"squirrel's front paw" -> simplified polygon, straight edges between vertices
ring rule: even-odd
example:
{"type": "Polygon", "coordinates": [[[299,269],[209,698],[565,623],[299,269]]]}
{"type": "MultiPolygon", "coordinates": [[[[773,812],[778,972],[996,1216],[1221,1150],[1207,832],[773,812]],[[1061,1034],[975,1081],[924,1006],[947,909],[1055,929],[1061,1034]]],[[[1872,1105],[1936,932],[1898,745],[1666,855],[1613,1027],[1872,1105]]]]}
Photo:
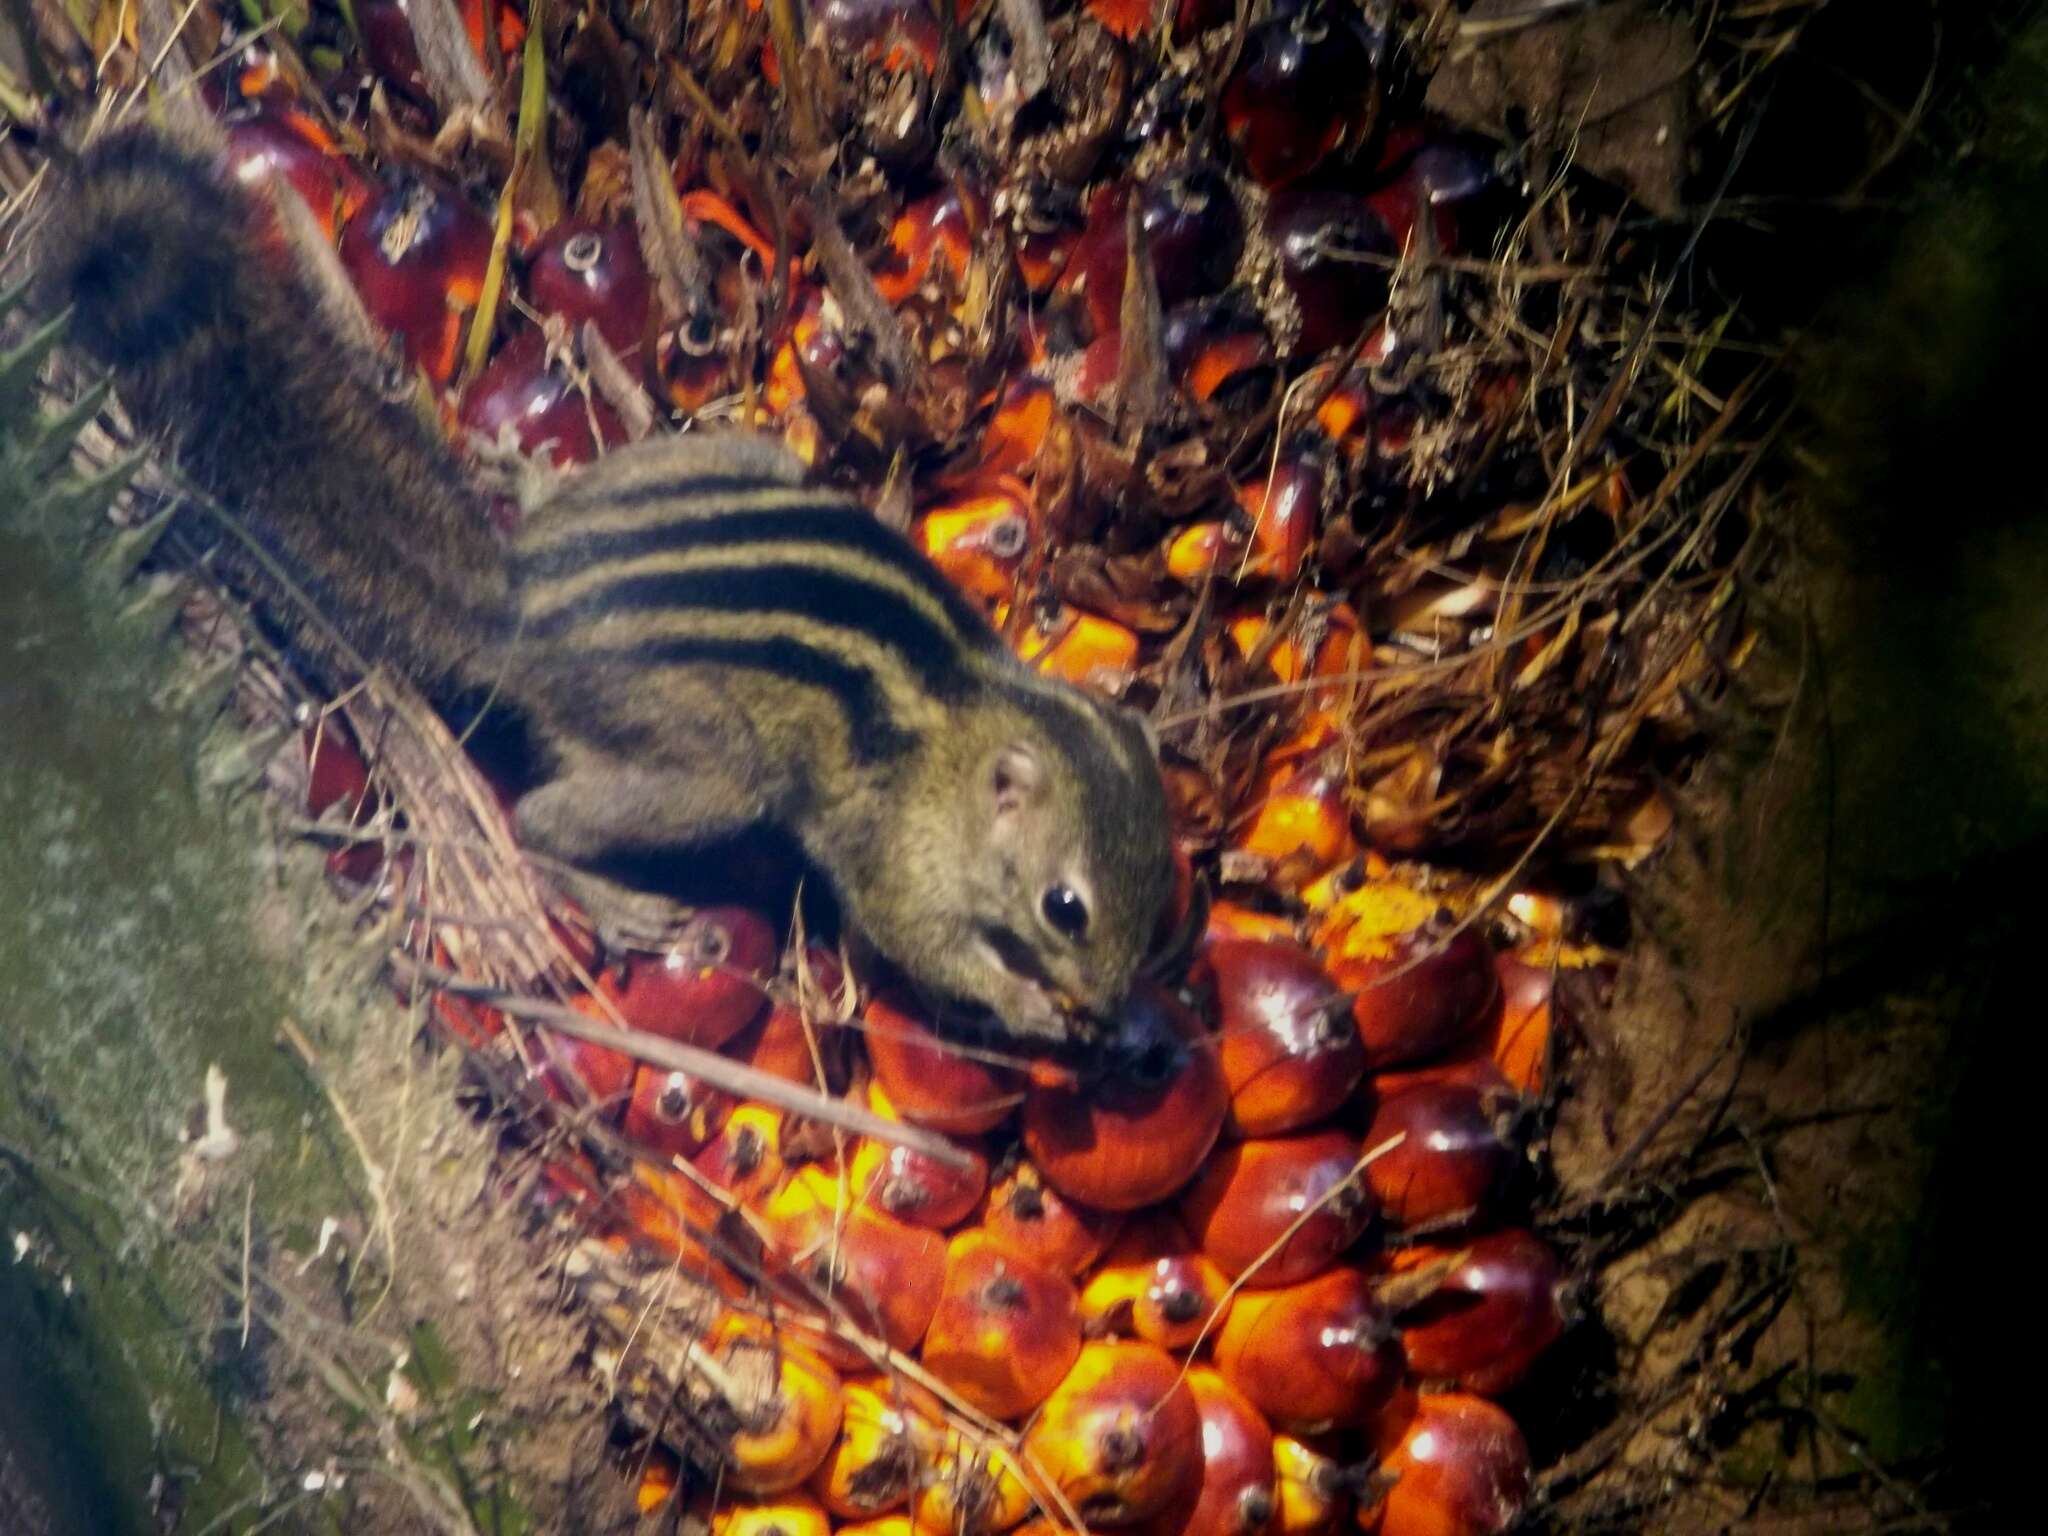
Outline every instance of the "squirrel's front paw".
{"type": "Polygon", "coordinates": [[[567,870],[556,873],[556,880],[587,915],[608,960],[630,951],[661,953],[674,947],[692,914],[690,909],[666,897],[633,889],[584,871],[567,870]]]}

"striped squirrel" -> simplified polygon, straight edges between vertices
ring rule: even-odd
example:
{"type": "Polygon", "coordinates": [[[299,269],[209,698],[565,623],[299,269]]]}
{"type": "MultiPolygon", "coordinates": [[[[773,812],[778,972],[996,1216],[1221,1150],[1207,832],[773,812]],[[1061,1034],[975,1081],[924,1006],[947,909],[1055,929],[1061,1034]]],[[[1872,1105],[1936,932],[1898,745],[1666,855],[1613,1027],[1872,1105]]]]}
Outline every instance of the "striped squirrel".
{"type": "MultiPolygon", "coordinates": [[[[321,322],[312,287],[260,239],[259,205],[221,176],[215,156],[157,129],[120,128],[85,150],[36,237],[32,257],[43,303],[72,309],[71,341],[108,368],[129,413],[173,447],[189,477],[231,510],[355,653],[405,673],[436,703],[488,693],[533,743],[540,781],[515,806],[520,842],[572,870],[565,883],[608,934],[648,935],[674,911],[617,872],[636,857],[709,843],[760,823],[783,828],[836,889],[844,914],[880,953],[929,992],[986,1008],[1014,1035],[1057,1041],[1083,1035],[1121,1002],[1153,936],[1172,884],[1168,809],[1150,733],[1137,714],[1030,670],[912,545],[845,496],[805,486],[800,465],[771,437],[706,431],[653,437],[548,483],[509,542],[491,530],[482,494],[427,425],[380,387],[376,361],[321,322]]],[[[249,566],[240,579],[328,676],[347,665],[249,566]]]]}

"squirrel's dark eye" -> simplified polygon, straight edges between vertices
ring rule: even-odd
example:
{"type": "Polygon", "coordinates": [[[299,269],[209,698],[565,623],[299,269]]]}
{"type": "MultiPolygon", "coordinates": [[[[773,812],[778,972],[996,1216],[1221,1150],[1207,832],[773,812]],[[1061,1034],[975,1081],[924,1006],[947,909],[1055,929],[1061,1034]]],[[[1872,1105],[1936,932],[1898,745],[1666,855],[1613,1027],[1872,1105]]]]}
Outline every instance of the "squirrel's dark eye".
{"type": "Polygon", "coordinates": [[[1078,938],[1085,932],[1090,917],[1085,903],[1075,891],[1063,885],[1055,885],[1047,889],[1042,899],[1042,911],[1047,921],[1054,929],[1071,938],[1078,938]]]}

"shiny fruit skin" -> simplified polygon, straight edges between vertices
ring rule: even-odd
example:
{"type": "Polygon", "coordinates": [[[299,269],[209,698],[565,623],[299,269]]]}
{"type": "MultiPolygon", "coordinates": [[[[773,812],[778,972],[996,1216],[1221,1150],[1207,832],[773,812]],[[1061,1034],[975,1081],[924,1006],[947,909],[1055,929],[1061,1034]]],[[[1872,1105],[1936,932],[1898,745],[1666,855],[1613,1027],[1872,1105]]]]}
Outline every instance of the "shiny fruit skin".
{"type": "Polygon", "coordinates": [[[528,330],[513,336],[464,392],[458,420],[465,433],[496,445],[508,430],[519,453],[531,457],[545,449],[554,468],[593,462],[604,447],[622,442],[627,434],[615,411],[599,394],[584,395],[560,365],[550,365],[544,338],[538,331],[528,330]]]}
{"type": "Polygon", "coordinates": [[[807,1494],[787,1494],[780,1498],[757,1502],[722,1499],[711,1515],[710,1536],[832,1536],[830,1519],[824,1508],[807,1494]]]}
{"type": "Polygon", "coordinates": [[[1118,1234],[1125,1217],[1070,1201],[1048,1182],[1034,1164],[1021,1159],[991,1187],[981,1222],[991,1239],[1020,1254],[1075,1278],[1083,1274],[1100,1258],[1118,1234]]]}
{"type": "Polygon", "coordinates": [[[813,1164],[790,1179],[764,1206],[761,1214],[775,1240],[777,1254],[803,1274],[820,1294],[843,1309],[856,1325],[883,1338],[893,1349],[912,1350],[923,1340],[938,1307],[944,1279],[945,1242],[934,1233],[905,1224],[869,1206],[842,1207],[842,1193],[835,1175],[813,1164]]]}
{"type": "Polygon", "coordinates": [[[1453,1247],[1411,1249],[1395,1256],[1395,1271],[1466,1254],[1432,1295],[1402,1314],[1402,1341],[1411,1374],[1422,1381],[1453,1384],[1467,1392],[1492,1397],[1515,1386],[1564,1330],[1567,1322],[1560,1304],[1561,1271],[1548,1245],[1527,1230],[1510,1229],[1470,1239],[1453,1247]]]}
{"type": "MultiPolygon", "coordinates": [[[[906,1223],[938,1231],[948,1230],[966,1220],[981,1202],[986,1192],[989,1172],[986,1158],[972,1146],[959,1146],[969,1157],[969,1167],[958,1168],[942,1163],[921,1151],[866,1137],[856,1145],[849,1170],[850,1189],[855,1202],[871,1205],[906,1223]]],[[[878,1090],[871,1093],[871,1108],[894,1119],[893,1107],[878,1090]]]]}
{"type": "Polygon", "coordinates": [[[943,1290],[921,1353],[927,1369],[980,1411],[1000,1420],[1017,1419],[1044,1401],[1066,1375],[1082,1345],[1079,1299],[1070,1280],[1056,1271],[1020,1257],[977,1231],[956,1236],[948,1249],[943,1290]]]}
{"type": "Polygon", "coordinates": [[[1340,959],[1330,966],[1337,984],[1355,993],[1353,1012],[1373,1072],[1444,1054],[1478,1029],[1500,993],[1491,949],[1482,935],[1469,927],[1439,939],[1426,926],[1388,940],[1385,955],[1340,959]]]}
{"type": "Polygon", "coordinates": [[[779,1494],[798,1487],[820,1467],[839,1433],[844,1395],[839,1375],[817,1357],[784,1341],[765,1320],[729,1313],[712,1332],[708,1350],[722,1368],[722,1377],[736,1381],[749,1400],[728,1405],[738,1422],[727,1440],[724,1476],[733,1487],[750,1494],[779,1494]]]}
{"type": "Polygon", "coordinates": [[[643,1064],[638,1067],[621,1127],[622,1134],[648,1154],[664,1160],[671,1157],[693,1158],[719,1133],[736,1102],[732,1095],[707,1085],[690,1073],[643,1064]]]}
{"type": "Polygon", "coordinates": [[[1205,951],[1205,964],[1219,1007],[1218,1059],[1231,1094],[1230,1127],[1240,1137],[1270,1137],[1312,1125],[1345,1104],[1364,1074],[1366,1057],[1346,998],[1312,953],[1286,939],[1252,940],[1219,937],[1205,951]]]}
{"type": "Polygon", "coordinates": [[[558,315],[575,327],[592,321],[612,349],[624,359],[634,353],[644,341],[649,321],[652,285],[635,233],[629,224],[564,220],[543,235],[528,258],[526,295],[540,313],[558,315]]]}
{"type": "Polygon", "coordinates": [[[1364,1138],[1368,1150],[1380,1147],[1399,1134],[1403,1139],[1368,1166],[1366,1178],[1390,1225],[1397,1229],[1419,1229],[1465,1220],[1484,1211],[1515,1164],[1516,1152],[1499,1129],[1499,1095],[1470,1082],[1454,1080],[1418,1081],[1380,1099],[1364,1138]]]}
{"type": "Polygon", "coordinates": [[[1033,515],[1028,493],[1015,481],[1005,479],[924,511],[913,526],[913,538],[926,555],[956,587],[989,605],[1009,601],[1035,540],[1033,515]]]}
{"type": "Polygon", "coordinates": [[[692,1161],[698,1173],[742,1203],[756,1206],[766,1201],[783,1178],[786,1169],[780,1148],[784,1112],[771,1106],[749,1102],[736,1106],[716,1135],[692,1161]]]}
{"type": "Polygon", "coordinates": [[[1081,1294],[1082,1315],[1091,1332],[1127,1333],[1171,1351],[1190,1349],[1214,1327],[1228,1301],[1229,1283],[1222,1270],[1202,1253],[1179,1220],[1162,1209],[1133,1216],[1101,1265],[1089,1276],[1081,1294]]]}
{"type": "MultiPolygon", "coordinates": [[[[534,1031],[542,1055],[535,1068],[549,1094],[566,1102],[590,1106],[601,1122],[617,1125],[631,1096],[640,1063],[619,1050],[543,1030],[534,1031]]],[[[569,1005],[595,1022],[610,1024],[589,996],[579,996],[569,1005]]]]}
{"type": "Polygon", "coordinates": [[[991,1130],[1008,1117],[1020,1094],[1020,1080],[1013,1070],[978,1060],[931,1027],[916,1004],[903,997],[885,994],[870,1000],[863,1013],[864,1036],[876,1077],[905,1120],[957,1134],[970,1135],[991,1130]]]}
{"type": "Polygon", "coordinates": [[[403,336],[406,359],[437,384],[446,384],[455,372],[466,318],[480,296],[492,242],[491,222],[452,187],[417,179],[389,188],[362,208],[344,227],[338,252],[372,320],[385,331],[403,336]]]}
{"type": "Polygon", "coordinates": [[[1367,1425],[1400,1384],[1402,1358],[1392,1325],[1362,1270],[1344,1266],[1286,1290],[1240,1293],[1216,1341],[1215,1362],[1226,1378],[1277,1427],[1306,1430],[1367,1425]]]}
{"type": "Polygon", "coordinates": [[[1191,1504],[1178,1505],[1146,1526],[1147,1536],[1268,1536],[1278,1522],[1279,1507],[1273,1434],[1264,1417],[1213,1368],[1197,1367],[1188,1371],[1187,1386],[1195,1399],[1202,1426],[1203,1459],[1200,1483],[1191,1504]]]}
{"type": "Polygon", "coordinates": [[[711,907],[694,912],[670,949],[658,955],[635,953],[626,959],[623,982],[601,981],[600,986],[629,1026],[678,1042],[716,1050],[768,1012],[767,981],[775,967],[779,946],[773,926],[757,913],[739,907],[711,907]]]}
{"type": "Polygon", "coordinates": [[[1358,1525],[1369,1536],[1497,1536],[1514,1526],[1526,1502],[1530,1479],[1530,1459],[1525,1440],[1511,1416],[1484,1398],[1462,1394],[1423,1395],[1401,1439],[1383,1456],[1382,1470],[1396,1481],[1376,1504],[1360,1509],[1358,1525]]]}
{"type": "Polygon", "coordinates": [[[1333,1529],[1346,1512],[1348,1500],[1343,1481],[1344,1467],[1316,1446],[1281,1432],[1273,1433],[1275,1485],[1278,1508],[1269,1536],[1321,1536],[1333,1529]]]}
{"type": "Polygon", "coordinates": [[[1313,168],[1349,137],[1369,126],[1377,110],[1378,84],[1365,44],[1346,23],[1311,4],[1286,7],[1271,20],[1252,28],[1220,100],[1227,138],[1252,177],[1270,189],[1291,182],[1313,168]]]}
{"type": "Polygon", "coordinates": [[[252,188],[266,182],[282,181],[302,199],[331,241],[342,220],[353,214],[365,199],[368,191],[349,163],[322,149],[293,128],[288,113],[262,108],[239,114],[227,125],[226,165],[229,176],[241,186],[252,188]]]}
{"type": "Polygon", "coordinates": [[[1145,1343],[1099,1341],[1088,1344],[1031,1427],[1024,1442],[1025,1455],[1051,1478],[1069,1503],[1089,1526],[1136,1525],[1162,1513],[1200,1484],[1203,1440],[1200,1413],[1177,1360],[1154,1346],[1145,1343]]]}
{"type": "Polygon", "coordinates": [[[1349,345],[1387,305],[1389,272],[1400,251],[1379,213],[1365,198],[1334,188],[1302,186],[1276,195],[1266,213],[1267,232],[1279,255],[1280,278],[1298,306],[1301,321],[1292,352],[1307,357],[1331,347],[1349,345]]]}
{"type": "Polygon", "coordinates": [[[1375,1202],[1357,1169],[1361,1148],[1356,1138],[1340,1130],[1324,1130],[1288,1137],[1239,1142],[1212,1155],[1179,1206],[1203,1250],[1223,1271],[1249,1288],[1276,1289],[1293,1286],[1328,1268],[1360,1236],[1374,1216],[1375,1202]]]}
{"type": "Polygon", "coordinates": [[[1211,1041],[1199,1019],[1156,983],[1142,982],[1133,992],[1103,1051],[1104,1072],[1096,1080],[1034,1083],[1026,1097],[1022,1136],[1030,1155],[1049,1183],[1073,1200],[1105,1210],[1127,1211],[1164,1199],[1185,1184],[1215,1144],[1228,1108],[1228,1093],[1211,1041]]]}

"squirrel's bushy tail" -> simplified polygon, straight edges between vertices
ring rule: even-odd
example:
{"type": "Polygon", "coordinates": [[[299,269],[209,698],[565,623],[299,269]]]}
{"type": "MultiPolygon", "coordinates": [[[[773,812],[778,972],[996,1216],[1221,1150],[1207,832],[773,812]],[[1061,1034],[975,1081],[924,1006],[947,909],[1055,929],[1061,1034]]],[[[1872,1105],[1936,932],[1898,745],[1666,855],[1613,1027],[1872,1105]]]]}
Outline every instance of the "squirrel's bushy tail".
{"type": "Polygon", "coordinates": [[[336,631],[360,657],[396,666],[441,695],[473,683],[475,657],[506,631],[505,562],[478,495],[448,448],[416,411],[385,396],[378,360],[337,332],[277,244],[271,210],[224,176],[219,157],[147,125],[112,131],[87,147],[51,199],[30,253],[39,305],[73,312],[67,340],[109,368],[121,399],[141,428],[166,440],[184,472],[272,558],[235,560],[235,538],[222,540],[230,566],[271,614],[330,664],[340,659],[321,636],[336,631]],[[322,622],[308,622],[307,598],[322,622]]]}

